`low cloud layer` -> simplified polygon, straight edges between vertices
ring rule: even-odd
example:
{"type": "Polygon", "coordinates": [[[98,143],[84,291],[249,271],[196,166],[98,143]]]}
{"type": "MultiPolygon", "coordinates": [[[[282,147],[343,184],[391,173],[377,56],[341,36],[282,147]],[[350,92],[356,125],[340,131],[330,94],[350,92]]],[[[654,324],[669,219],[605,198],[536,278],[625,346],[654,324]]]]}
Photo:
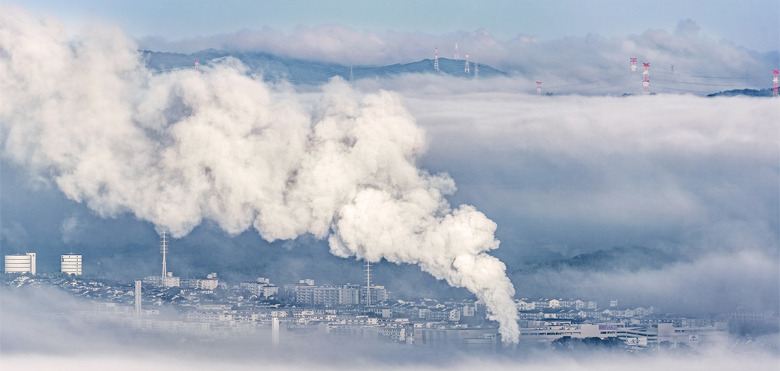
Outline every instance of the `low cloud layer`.
{"type": "Polygon", "coordinates": [[[497,234],[504,248],[496,254],[511,267],[520,267],[543,257],[567,258],[615,246],[644,246],[666,251],[680,259],[678,263],[636,270],[624,269],[620,260],[588,270],[566,269],[527,270],[512,276],[519,296],[586,296],[596,298],[624,298],[638,305],[659,305],[669,309],[700,313],[730,310],[738,306],[776,310],[780,307],[777,267],[779,263],[780,170],[777,131],[778,114],[776,101],[768,98],[708,98],[667,95],[644,97],[593,97],[571,96],[548,97],[507,92],[467,92],[462,82],[441,80],[421,90],[416,77],[394,81],[406,105],[431,137],[431,147],[423,162],[429,169],[449,168],[460,189],[450,200],[474,204],[500,222],[497,234]]]}
{"type": "Polygon", "coordinates": [[[521,368],[540,370],[611,370],[706,369],[710,370],[753,369],[766,369],[777,363],[778,340],[776,336],[763,336],[746,343],[731,341],[691,350],[660,349],[642,354],[596,349],[583,352],[560,352],[531,347],[503,350],[497,353],[467,352],[400,345],[346,338],[318,337],[314,334],[295,339],[287,338],[277,347],[270,346],[270,331],[262,328],[251,338],[201,341],[196,337],[139,331],[132,328],[96,318],[85,319],[71,312],[92,313],[94,306],[57,289],[26,287],[18,290],[3,289],[0,305],[0,340],[3,368],[16,369],[103,370],[110,363],[115,370],[155,369],[162,367],[172,370],[202,370],[213,369],[254,370],[261,364],[270,369],[301,370],[362,370],[368,368],[379,370],[470,370],[482,367],[498,370],[514,370],[521,368]]]}

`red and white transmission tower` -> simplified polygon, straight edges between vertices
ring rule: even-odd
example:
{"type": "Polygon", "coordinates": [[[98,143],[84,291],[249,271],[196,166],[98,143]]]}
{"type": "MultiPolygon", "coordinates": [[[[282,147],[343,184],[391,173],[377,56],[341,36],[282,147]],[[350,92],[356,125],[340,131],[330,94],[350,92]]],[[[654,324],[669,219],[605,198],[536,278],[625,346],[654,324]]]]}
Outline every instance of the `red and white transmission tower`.
{"type": "Polygon", "coordinates": [[[439,71],[438,52],[438,47],[435,48],[435,52],[434,69],[437,71],[439,71]]]}
{"type": "Polygon", "coordinates": [[[631,71],[634,72],[636,71],[636,64],[637,58],[630,58],[631,66],[631,71]]]}
{"type": "Polygon", "coordinates": [[[468,51],[465,56],[465,72],[466,74],[470,74],[469,61],[469,56],[468,51]]]}
{"type": "Polygon", "coordinates": [[[778,89],[778,75],[780,71],[780,70],[773,70],[773,97],[777,97],[779,96],[778,89]]]}
{"type": "Polygon", "coordinates": [[[536,90],[538,95],[541,95],[542,91],[542,81],[536,81],[537,86],[536,90]]]}
{"type": "Polygon", "coordinates": [[[456,41],[455,46],[455,53],[454,58],[455,60],[459,60],[459,53],[458,48],[458,44],[456,41]]]}
{"type": "Polygon", "coordinates": [[[643,76],[644,74],[643,85],[643,93],[644,95],[648,95],[650,94],[649,81],[649,63],[643,63],[644,69],[643,76]]]}
{"type": "Polygon", "coordinates": [[[199,66],[198,59],[195,59],[195,70],[198,71],[199,71],[199,66]]]}

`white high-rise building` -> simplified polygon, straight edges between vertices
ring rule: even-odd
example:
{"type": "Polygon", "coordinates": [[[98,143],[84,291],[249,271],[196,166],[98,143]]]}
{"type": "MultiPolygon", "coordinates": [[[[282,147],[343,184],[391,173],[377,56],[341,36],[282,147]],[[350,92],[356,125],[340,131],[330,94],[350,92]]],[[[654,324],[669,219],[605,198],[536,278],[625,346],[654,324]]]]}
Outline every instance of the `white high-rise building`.
{"type": "Polygon", "coordinates": [[[34,275],[36,274],[36,253],[28,253],[24,254],[5,255],[5,273],[30,273],[34,275]]]}
{"type": "Polygon", "coordinates": [[[79,276],[82,275],[82,254],[62,254],[61,257],[61,272],[66,273],[70,275],[75,275],[79,276]]]}

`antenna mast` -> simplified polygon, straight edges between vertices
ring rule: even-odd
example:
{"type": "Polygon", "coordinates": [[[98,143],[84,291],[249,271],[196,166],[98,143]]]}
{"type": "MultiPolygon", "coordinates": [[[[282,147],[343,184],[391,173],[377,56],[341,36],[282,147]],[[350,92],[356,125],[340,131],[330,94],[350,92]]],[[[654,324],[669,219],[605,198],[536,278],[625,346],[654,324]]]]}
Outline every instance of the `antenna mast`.
{"type": "Polygon", "coordinates": [[[371,286],[370,285],[370,263],[367,259],[366,262],[366,266],[365,264],[366,272],[366,305],[369,306],[371,305],[371,301],[370,290],[371,286]]]}
{"type": "Polygon", "coordinates": [[[436,45],[435,52],[434,67],[435,71],[439,71],[438,53],[438,48],[436,45]]]}
{"type": "Polygon", "coordinates": [[[644,74],[643,85],[643,93],[644,95],[648,95],[650,94],[649,81],[649,63],[643,63],[644,69],[643,76],[644,74]]]}
{"type": "Polygon", "coordinates": [[[168,250],[167,239],[167,235],[165,229],[162,232],[160,243],[161,243],[160,251],[163,256],[162,265],[162,279],[161,283],[164,287],[167,275],[167,270],[166,255],[168,250]]]}

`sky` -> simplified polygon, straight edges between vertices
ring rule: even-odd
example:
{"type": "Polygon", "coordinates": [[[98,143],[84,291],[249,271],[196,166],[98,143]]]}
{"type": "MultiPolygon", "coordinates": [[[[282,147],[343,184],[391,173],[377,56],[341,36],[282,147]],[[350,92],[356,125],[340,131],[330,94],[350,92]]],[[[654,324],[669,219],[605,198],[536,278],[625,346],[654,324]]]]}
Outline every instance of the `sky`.
{"type": "Polygon", "coordinates": [[[760,52],[775,51],[780,48],[780,6],[777,1],[765,0],[727,1],[678,1],[668,0],[628,1],[608,0],[586,1],[569,0],[557,1],[411,1],[407,0],[379,2],[329,1],[155,1],[112,1],[80,0],[64,2],[47,0],[30,0],[24,2],[26,6],[43,14],[51,14],[74,26],[86,18],[95,17],[117,24],[133,37],[158,36],[168,40],[186,39],[233,32],[243,29],[257,30],[268,27],[288,33],[298,26],[312,27],[330,24],[336,24],[359,31],[424,33],[438,35],[461,31],[487,30],[499,41],[507,41],[521,34],[538,36],[543,42],[572,36],[581,37],[591,33],[607,37],[627,36],[651,29],[672,29],[681,20],[692,19],[702,27],[702,33],[715,40],[726,40],[760,52]]]}

